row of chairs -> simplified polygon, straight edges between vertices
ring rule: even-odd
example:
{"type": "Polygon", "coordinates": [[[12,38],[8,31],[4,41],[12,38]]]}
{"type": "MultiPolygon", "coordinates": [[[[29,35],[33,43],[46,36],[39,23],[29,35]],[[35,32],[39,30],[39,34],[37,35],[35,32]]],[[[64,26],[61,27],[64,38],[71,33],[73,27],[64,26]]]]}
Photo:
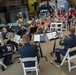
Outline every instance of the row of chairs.
{"type": "Polygon", "coordinates": [[[50,31],[53,32],[54,31],[61,32],[65,30],[67,30],[67,24],[65,27],[63,23],[51,23],[50,27],[50,31]]]}

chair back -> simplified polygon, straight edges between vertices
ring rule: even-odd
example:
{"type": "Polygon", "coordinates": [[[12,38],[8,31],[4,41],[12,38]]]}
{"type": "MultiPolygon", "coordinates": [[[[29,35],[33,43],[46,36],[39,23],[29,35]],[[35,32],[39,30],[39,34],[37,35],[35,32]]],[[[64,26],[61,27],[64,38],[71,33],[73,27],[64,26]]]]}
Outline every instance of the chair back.
{"type": "Polygon", "coordinates": [[[62,29],[63,23],[51,23],[50,26],[50,31],[53,32],[53,31],[62,32],[62,29]]]}
{"type": "Polygon", "coordinates": [[[37,57],[28,57],[26,58],[20,58],[20,59],[22,66],[26,68],[24,64],[26,62],[30,62],[34,61],[35,62],[35,66],[37,66],[37,57]]]}
{"type": "Polygon", "coordinates": [[[20,58],[21,63],[23,67],[24,75],[27,75],[25,74],[29,71],[36,71],[36,75],[38,75],[39,67],[38,69],[37,57],[29,57],[25,58],[20,58]],[[35,62],[35,66],[31,67],[25,67],[24,63],[27,62],[31,62],[34,61],[35,62]]]}

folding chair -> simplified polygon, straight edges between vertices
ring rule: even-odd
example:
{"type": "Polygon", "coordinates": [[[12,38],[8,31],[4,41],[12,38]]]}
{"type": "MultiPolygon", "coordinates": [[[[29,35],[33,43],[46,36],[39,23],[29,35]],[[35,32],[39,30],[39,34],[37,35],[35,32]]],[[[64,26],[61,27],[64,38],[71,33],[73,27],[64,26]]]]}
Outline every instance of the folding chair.
{"type": "Polygon", "coordinates": [[[63,23],[51,23],[50,26],[50,31],[52,32],[53,31],[62,32],[63,28],[62,30],[63,23]]]}
{"type": "Polygon", "coordinates": [[[68,62],[68,66],[69,72],[76,67],[76,65],[72,66],[71,63],[72,59],[76,58],[76,54],[75,54],[71,56],[70,57],[70,52],[75,51],[76,49],[76,47],[72,47],[74,48],[69,48],[66,54],[63,59],[61,65],[60,63],[61,67],[66,60],[67,58],[68,62]]]}
{"type": "Polygon", "coordinates": [[[36,75],[38,75],[39,68],[38,70],[38,68],[37,57],[29,57],[25,58],[20,58],[21,63],[23,68],[24,74],[25,75],[27,75],[25,74],[29,71],[36,71],[36,75]],[[24,62],[30,62],[28,61],[32,62],[30,61],[35,61],[35,66],[31,67],[25,67],[24,62]]]}

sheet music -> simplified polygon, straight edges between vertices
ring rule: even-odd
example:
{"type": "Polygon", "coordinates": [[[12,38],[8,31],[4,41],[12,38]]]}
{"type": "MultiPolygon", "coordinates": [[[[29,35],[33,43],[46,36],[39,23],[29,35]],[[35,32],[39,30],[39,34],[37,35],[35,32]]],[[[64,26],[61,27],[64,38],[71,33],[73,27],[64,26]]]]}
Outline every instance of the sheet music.
{"type": "Polygon", "coordinates": [[[40,35],[38,34],[39,35],[34,35],[34,40],[36,43],[36,41],[40,42],[40,35]]]}
{"type": "Polygon", "coordinates": [[[49,40],[53,39],[53,37],[51,33],[47,33],[47,36],[49,40]]]}
{"type": "Polygon", "coordinates": [[[14,42],[19,43],[20,37],[19,35],[15,35],[14,40],[14,42]]]}
{"type": "Polygon", "coordinates": [[[47,36],[49,40],[54,39],[56,39],[58,37],[56,32],[51,32],[53,33],[47,33],[47,36]]]}
{"type": "Polygon", "coordinates": [[[46,40],[46,35],[44,34],[40,34],[40,40],[41,42],[45,42],[46,40]]]}
{"type": "Polygon", "coordinates": [[[51,35],[52,33],[53,38],[57,38],[58,37],[56,32],[52,32],[51,35]]]}

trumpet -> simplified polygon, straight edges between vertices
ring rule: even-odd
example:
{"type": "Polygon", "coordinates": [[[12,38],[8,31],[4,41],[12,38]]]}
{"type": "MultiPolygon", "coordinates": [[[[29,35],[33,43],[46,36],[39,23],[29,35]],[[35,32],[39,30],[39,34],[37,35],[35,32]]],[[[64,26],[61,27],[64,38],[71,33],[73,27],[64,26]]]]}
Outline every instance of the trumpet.
{"type": "Polygon", "coordinates": [[[65,32],[62,33],[58,36],[61,38],[65,38],[69,35],[65,32]]]}

